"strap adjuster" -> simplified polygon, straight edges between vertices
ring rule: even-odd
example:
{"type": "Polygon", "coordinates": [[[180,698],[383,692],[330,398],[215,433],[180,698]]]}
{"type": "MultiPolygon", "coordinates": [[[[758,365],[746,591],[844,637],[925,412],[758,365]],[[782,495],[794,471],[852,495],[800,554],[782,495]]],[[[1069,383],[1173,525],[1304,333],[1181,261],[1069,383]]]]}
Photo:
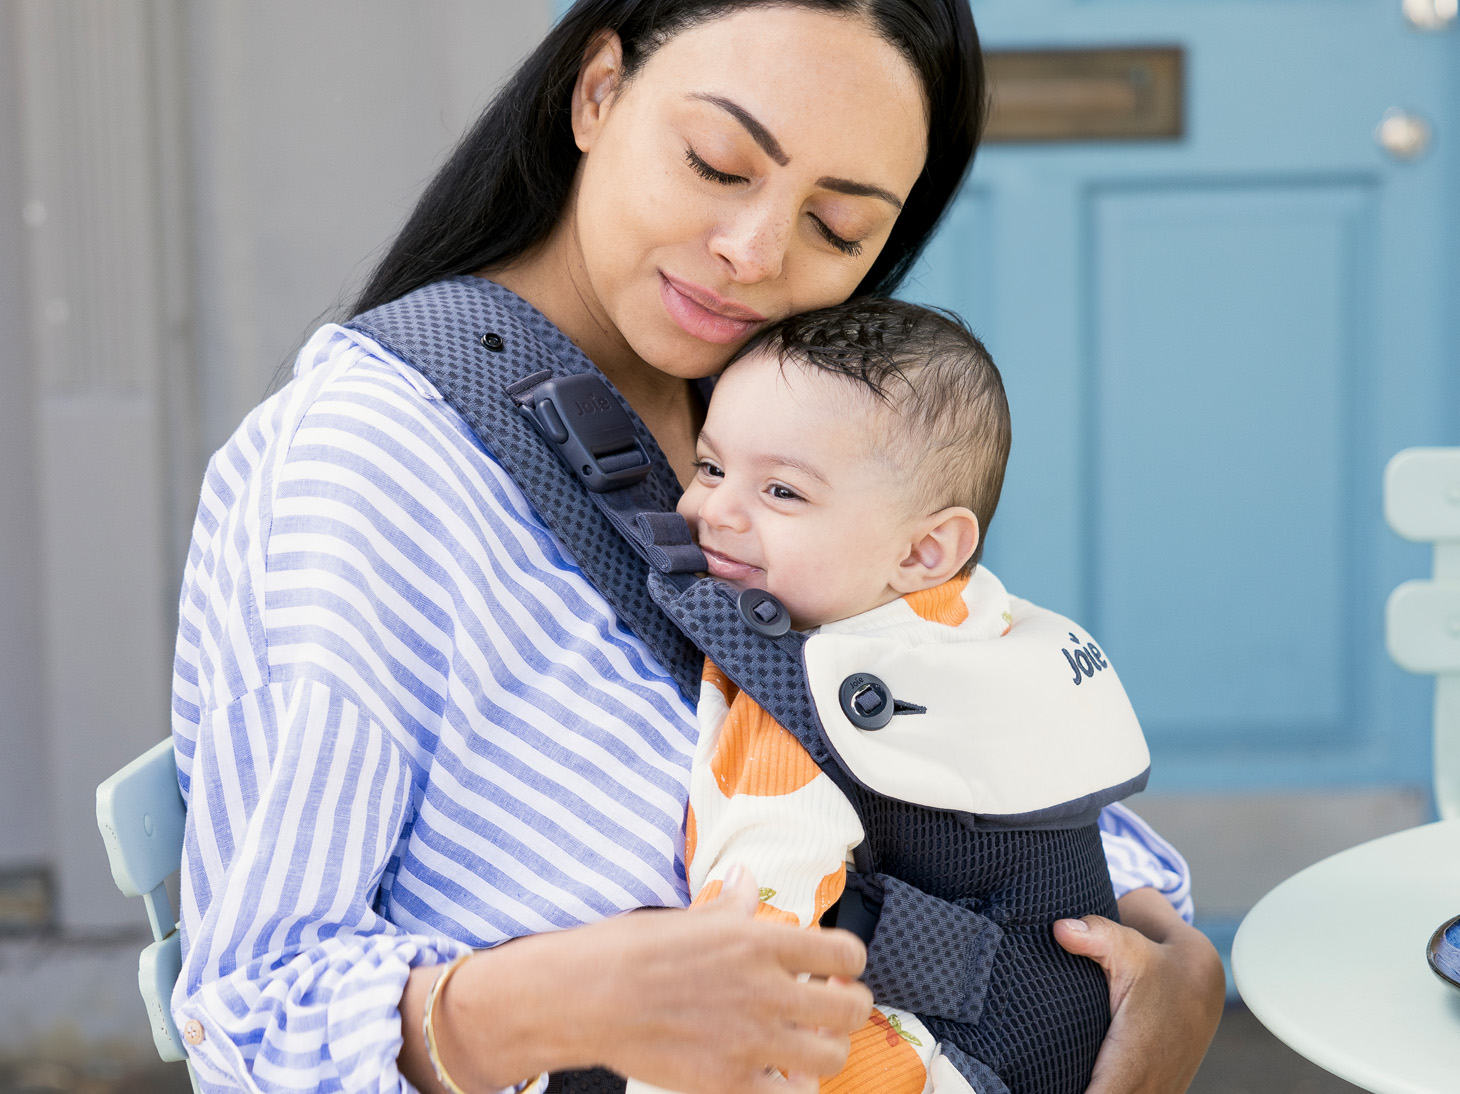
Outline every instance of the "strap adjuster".
{"type": "Polygon", "coordinates": [[[511,392],[518,407],[543,437],[549,441],[576,477],[592,492],[601,493],[636,485],[650,475],[650,460],[637,438],[631,420],[602,377],[589,373],[548,378],[525,393],[511,392]]]}

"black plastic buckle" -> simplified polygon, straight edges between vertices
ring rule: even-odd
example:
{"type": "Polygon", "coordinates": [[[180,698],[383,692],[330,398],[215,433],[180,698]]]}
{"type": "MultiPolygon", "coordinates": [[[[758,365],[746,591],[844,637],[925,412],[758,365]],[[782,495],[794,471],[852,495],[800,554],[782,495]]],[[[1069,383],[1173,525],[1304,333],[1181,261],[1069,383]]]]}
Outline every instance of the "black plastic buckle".
{"type": "Polygon", "coordinates": [[[856,673],[844,679],[839,690],[839,701],[845,716],[857,727],[864,730],[878,730],[888,725],[897,711],[890,691],[885,683],[876,676],[866,673],[856,673]]]}
{"type": "Polygon", "coordinates": [[[768,591],[749,587],[739,593],[737,600],[737,608],[744,622],[754,631],[766,637],[778,638],[788,633],[791,627],[790,616],[782,603],[768,591]]]}
{"type": "Polygon", "coordinates": [[[590,491],[600,493],[632,486],[644,480],[652,470],[649,458],[637,438],[631,420],[601,377],[592,374],[552,377],[533,389],[530,402],[523,402],[518,407],[544,437],[553,443],[561,458],[590,491]]]}

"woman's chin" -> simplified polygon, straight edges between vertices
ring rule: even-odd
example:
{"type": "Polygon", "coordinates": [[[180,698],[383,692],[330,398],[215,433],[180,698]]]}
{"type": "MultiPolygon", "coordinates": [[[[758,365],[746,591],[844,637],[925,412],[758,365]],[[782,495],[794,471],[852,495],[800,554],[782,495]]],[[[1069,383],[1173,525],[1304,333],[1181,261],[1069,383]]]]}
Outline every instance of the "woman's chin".
{"type": "Polygon", "coordinates": [[[728,363],[736,347],[709,344],[687,335],[676,327],[662,335],[656,337],[640,351],[641,358],[655,370],[678,379],[695,380],[718,375],[728,363]]]}

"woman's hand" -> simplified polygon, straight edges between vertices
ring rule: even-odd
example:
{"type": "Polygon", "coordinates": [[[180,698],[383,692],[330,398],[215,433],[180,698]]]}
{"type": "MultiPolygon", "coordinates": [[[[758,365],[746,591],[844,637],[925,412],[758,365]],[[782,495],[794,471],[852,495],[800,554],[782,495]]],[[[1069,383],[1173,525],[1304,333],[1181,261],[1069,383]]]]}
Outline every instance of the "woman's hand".
{"type": "Polygon", "coordinates": [[[1225,993],[1224,972],[1213,945],[1199,932],[1184,922],[1159,892],[1146,888],[1132,891],[1118,901],[1124,927],[1097,915],[1079,920],[1060,920],[1055,926],[1055,938],[1066,951],[1093,959],[1105,970],[1110,986],[1112,1024],[1097,1057],[1088,1094],[1183,1094],[1191,1083],[1220,1020],[1225,993]]]}
{"type": "Polygon", "coordinates": [[[653,914],[623,918],[626,945],[618,953],[618,977],[634,984],[628,996],[633,1012],[623,1016],[632,1034],[604,1044],[595,1058],[616,1071],[670,1089],[696,1093],[788,1090],[788,1085],[766,1071],[776,1067],[790,1076],[789,1090],[816,1093],[818,1076],[834,1075],[846,1063],[851,1033],[867,1022],[872,1004],[871,992],[857,980],[866,961],[862,942],[846,931],[809,931],[753,917],[759,902],[757,885],[747,872],[741,870],[717,899],[684,915],[653,914]],[[651,955],[630,957],[627,928],[651,933],[651,955]]]}
{"type": "MultiPolygon", "coordinates": [[[[520,939],[475,956],[457,972],[438,999],[435,1027],[441,1057],[454,1080],[468,1090],[494,1090],[546,1070],[602,1066],[664,1088],[696,1094],[815,1093],[818,1076],[835,1074],[846,1061],[851,1033],[868,1019],[873,998],[857,980],[866,959],[862,942],[846,931],[807,931],[753,917],[759,896],[753,879],[744,873],[719,899],[690,911],[670,910],[630,914],[582,928],[520,939]],[[766,1073],[775,1067],[790,1076],[789,1085],[766,1073]]],[[[420,1005],[413,982],[403,999],[402,1071],[425,1090],[435,1089],[434,1076],[422,1075],[418,1053],[420,1005]]],[[[437,970],[414,971],[423,996],[437,970]]]]}

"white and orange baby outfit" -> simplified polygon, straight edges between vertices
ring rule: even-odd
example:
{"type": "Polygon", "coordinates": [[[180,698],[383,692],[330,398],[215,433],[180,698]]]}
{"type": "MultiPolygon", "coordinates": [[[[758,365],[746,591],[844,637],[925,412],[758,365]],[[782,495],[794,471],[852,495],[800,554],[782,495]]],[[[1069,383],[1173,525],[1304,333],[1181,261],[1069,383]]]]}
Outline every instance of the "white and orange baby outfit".
{"type": "MultiPolygon", "coordinates": [[[[806,644],[808,681],[828,738],[854,776],[879,793],[935,807],[995,815],[1024,814],[1079,797],[1093,786],[1113,786],[1149,766],[1144,740],[1113,670],[1072,682],[1066,646],[1080,647],[1069,621],[1009,596],[995,576],[980,566],[973,574],[819,629],[806,644]],[[882,732],[859,731],[839,713],[834,689],[852,671],[873,672],[898,696],[928,707],[926,713],[898,717],[882,732]],[[1005,696],[1024,696],[1024,709],[1008,707],[1005,696]],[[1008,686],[1015,673],[1033,682],[1008,686]]],[[[696,904],[715,899],[731,866],[746,867],[761,886],[759,916],[811,929],[843,893],[850,853],[863,839],[863,828],[851,804],[792,735],[707,661],[697,713],[701,731],[692,772],[686,835],[687,879],[696,904]]],[[[820,1084],[823,1094],[954,1094],[973,1089],[939,1053],[934,1038],[914,1014],[877,1004],[867,1025],[853,1035],[850,1059],[842,1072],[820,1084]]],[[[653,1088],[630,1081],[630,1094],[643,1094],[653,1088]]]]}

